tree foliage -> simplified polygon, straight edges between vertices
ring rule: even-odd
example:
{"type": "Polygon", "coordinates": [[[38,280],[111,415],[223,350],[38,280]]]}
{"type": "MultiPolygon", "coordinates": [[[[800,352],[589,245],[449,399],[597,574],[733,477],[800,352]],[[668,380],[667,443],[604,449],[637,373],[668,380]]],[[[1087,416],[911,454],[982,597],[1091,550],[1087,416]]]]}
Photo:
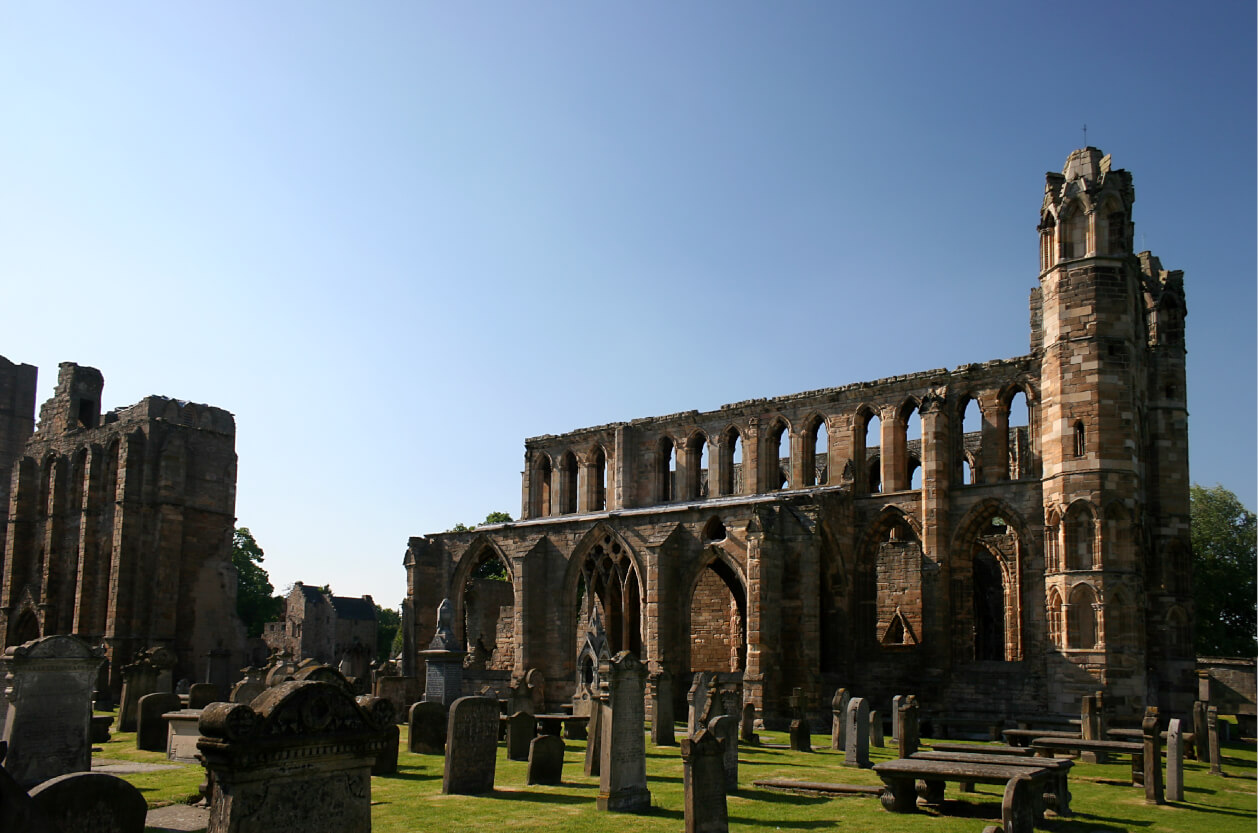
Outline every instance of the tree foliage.
{"type": "Polygon", "coordinates": [[[401,621],[401,613],[397,610],[385,608],[375,603],[377,618],[377,660],[384,660],[389,657],[396,639],[400,635],[401,621]]]}
{"type": "Polygon", "coordinates": [[[1194,484],[1191,488],[1191,532],[1196,623],[1195,648],[1199,655],[1254,657],[1258,651],[1258,610],[1255,605],[1258,563],[1258,523],[1254,514],[1245,508],[1235,494],[1221,486],[1206,488],[1194,484]]]}
{"type": "Polygon", "coordinates": [[[232,560],[237,572],[237,613],[246,626],[249,637],[261,637],[265,623],[281,617],[283,600],[272,596],[274,589],[265,570],[260,566],[265,554],[247,527],[240,527],[235,530],[233,539],[232,560]]]}
{"type": "Polygon", "coordinates": [[[470,526],[460,522],[456,524],[446,532],[460,533],[472,531],[480,526],[512,522],[513,518],[509,513],[501,511],[490,511],[482,523],[470,526]]]}

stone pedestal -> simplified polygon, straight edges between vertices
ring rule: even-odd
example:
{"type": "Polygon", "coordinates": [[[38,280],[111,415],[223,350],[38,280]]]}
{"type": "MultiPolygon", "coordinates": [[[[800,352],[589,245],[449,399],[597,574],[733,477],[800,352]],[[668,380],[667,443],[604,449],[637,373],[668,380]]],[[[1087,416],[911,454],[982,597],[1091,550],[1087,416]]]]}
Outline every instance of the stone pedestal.
{"type": "Polygon", "coordinates": [[[4,654],[7,668],[0,705],[5,711],[2,740],[9,744],[4,766],[19,785],[28,789],[46,780],[70,773],[89,771],[91,758],[91,716],[94,683],[104,652],[73,636],[55,635],[8,647],[4,654]]]}
{"type": "Polygon", "coordinates": [[[168,712],[162,715],[167,724],[167,743],[166,752],[169,760],[180,763],[196,763],[197,743],[200,737],[199,722],[202,713],[202,709],[182,709],[177,711],[168,712]]]}
{"type": "Polygon", "coordinates": [[[602,744],[600,759],[600,787],[597,802],[598,810],[632,812],[649,808],[651,799],[646,780],[645,753],[645,692],[646,668],[631,652],[623,651],[610,660],[608,687],[608,718],[602,725],[602,744]]]}
{"type": "Polygon", "coordinates": [[[435,702],[447,707],[462,696],[462,662],[466,652],[437,650],[420,651],[419,656],[425,660],[426,672],[424,700],[428,702],[435,702]]]}
{"type": "Polygon", "coordinates": [[[214,703],[203,711],[199,726],[202,736],[197,745],[210,775],[210,813],[207,833],[241,833],[265,830],[300,830],[304,833],[370,833],[371,769],[383,742],[379,729],[354,699],[336,686],[328,683],[289,681],[269,689],[250,704],[214,703]]]}

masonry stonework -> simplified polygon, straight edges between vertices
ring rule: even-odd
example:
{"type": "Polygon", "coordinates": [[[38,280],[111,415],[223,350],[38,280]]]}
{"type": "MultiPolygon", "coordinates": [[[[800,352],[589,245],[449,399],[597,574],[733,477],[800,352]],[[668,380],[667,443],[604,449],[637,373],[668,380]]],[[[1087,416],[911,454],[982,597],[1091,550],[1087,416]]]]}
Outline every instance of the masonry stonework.
{"type": "Polygon", "coordinates": [[[783,717],[792,688],[801,687],[809,703],[825,703],[834,686],[859,680],[861,693],[883,703],[902,690],[917,692],[933,710],[1013,715],[1040,709],[1074,711],[1082,694],[1103,690],[1116,713],[1139,716],[1146,704],[1184,713],[1194,696],[1192,624],[1183,274],[1165,270],[1150,252],[1133,252],[1132,177],[1094,147],[1071,152],[1062,173],[1047,173],[1039,225],[1040,273],[1031,297],[1031,352],[1027,355],[766,399],[600,426],[525,440],[521,521],[411,539],[406,555],[410,645],[425,646],[433,633],[437,603],[449,596],[463,628],[467,579],[487,558],[501,561],[514,596],[510,610],[513,676],[541,668],[549,700],[562,702],[583,684],[576,664],[592,609],[598,609],[610,655],[627,649],[680,680],[697,671],[742,671],[747,698],[771,718],[783,717]],[[1010,425],[1014,400],[1026,402],[1027,425],[1010,425]],[[967,408],[978,409],[980,430],[964,431],[967,408]]]}

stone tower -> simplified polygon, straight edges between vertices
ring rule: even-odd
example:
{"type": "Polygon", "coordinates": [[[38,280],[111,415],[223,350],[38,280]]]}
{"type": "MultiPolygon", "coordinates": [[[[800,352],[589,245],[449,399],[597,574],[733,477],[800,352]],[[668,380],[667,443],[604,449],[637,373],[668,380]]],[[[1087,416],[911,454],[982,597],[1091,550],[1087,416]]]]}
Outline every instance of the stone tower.
{"type": "Polygon", "coordinates": [[[1032,350],[1041,362],[1040,436],[1044,515],[1045,601],[1049,636],[1058,649],[1051,673],[1062,702],[1076,702],[1087,686],[1101,681],[1111,696],[1135,701],[1156,696],[1164,708],[1184,705],[1178,701],[1191,693],[1192,652],[1189,541],[1189,492],[1183,330],[1183,272],[1166,272],[1149,252],[1133,253],[1132,207],[1135,197],[1130,173],[1111,166],[1111,157],[1090,146],[1070,154],[1062,173],[1047,173],[1040,225],[1040,287],[1032,294],[1032,350]]]}

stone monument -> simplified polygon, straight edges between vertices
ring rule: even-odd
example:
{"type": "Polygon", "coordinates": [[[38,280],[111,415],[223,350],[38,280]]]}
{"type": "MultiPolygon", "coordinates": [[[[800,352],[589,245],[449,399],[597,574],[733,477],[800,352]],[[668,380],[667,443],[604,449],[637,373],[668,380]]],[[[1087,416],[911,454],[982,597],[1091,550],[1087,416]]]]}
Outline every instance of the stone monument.
{"type": "Polygon", "coordinates": [[[1169,721],[1167,732],[1166,765],[1166,783],[1165,790],[1166,798],[1171,801],[1184,801],[1183,772],[1184,749],[1180,718],[1174,718],[1169,721]]]}
{"type": "Polygon", "coordinates": [[[892,728],[891,737],[892,741],[898,745],[900,734],[900,722],[901,718],[900,709],[904,699],[903,695],[896,695],[892,697],[891,715],[892,719],[892,728]]]}
{"type": "Polygon", "coordinates": [[[168,744],[168,722],[164,716],[167,712],[174,712],[182,710],[182,701],[179,695],[172,693],[155,692],[141,697],[138,704],[137,713],[136,748],[140,750],[166,752],[168,744]]]}
{"type": "Polygon", "coordinates": [[[899,716],[900,731],[897,741],[899,758],[905,758],[910,757],[918,751],[919,741],[919,708],[915,695],[908,695],[901,702],[898,712],[899,716]]]}
{"type": "Polygon", "coordinates": [[[688,735],[693,736],[702,728],[702,717],[708,708],[708,700],[710,696],[711,684],[715,676],[715,672],[696,672],[693,677],[692,685],[688,693],[688,714],[687,731],[688,735]]]}
{"type": "Polygon", "coordinates": [[[565,749],[565,745],[558,735],[540,735],[530,740],[528,756],[527,785],[559,785],[562,781],[562,771],[565,749]]]}
{"type": "Polygon", "coordinates": [[[45,781],[30,791],[30,803],[34,811],[61,833],[144,833],[148,805],[139,789],[122,779],[106,773],[90,772],[76,772],[45,781]]]}
{"type": "Polygon", "coordinates": [[[138,650],[134,662],[120,668],[123,682],[119,708],[119,732],[133,732],[137,730],[138,704],[140,697],[157,692],[173,692],[171,672],[176,660],[173,652],[163,647],[138,650]]]}
{"type": "Polygon", "coordinates": [[[846,739],[847,723],[847,711],[851,696],[846,688],[838,688],[831,701],[832,719],[831,750],[845,750],[847,743],[846,739]]]}
{"type": "Polygon", "coordinates": [[[515,761],[527,761],[529,757],[531,742],[537,736],[536,727],[536,720],[532,713],[520,711],[512,715],[507,721],[507,759],[515,761]]]}
{"type": "Polygon", "coordinates": [[[882,717],[876,709],[869,712],[869,743],[871,747],[876,747],[881,748],[885,746],[882,717]]]}
{"type": "Polygon", "coordinates": [[[607,720],[602,724],[602,745],[600,757],[600,785],[597,804],[599,810],[628,812],[649,809],[651,798],[646,779],[644,725],[646,668],[631,652],[622,651],[609,661],[607,720]]]}
{"type": "Polygon", "coordinates": [[[720,741],[723,752],[723,761],[725,777],[725,788],[726,792],[738,790],[738,721],[733,715],[719,715],[711,721],[707,730],[720,741]]]}
{"type": "Polygon", "coordinates": [[[462,697],[452,703],[449,711],[446,754],[442,790],[443,794],[481,794],[494,791],[499,717],[500,712],[497,700],[486,697],[462,697]]]}
{"type": "Polygon", "coordinates": [[[1162,777],[1162,769],[1160,749],[1160,732],[1157,707],[1147,707],[1142,722],[1145,800],[1146,804],[1165,804],[1162,777]]]}
{"type": "Polygon", "coordinates": [[[460,650],[453,629],[453,606],[449,599],[444,599],[439,606],[436,632],[427,650],[419,652],[419,656],[424,659],[426,667],[426,685],[423,699],[427,702],[437,702],[447,707],[462,696],[462,679],[463,661],[466,651],[460,650]]]}

